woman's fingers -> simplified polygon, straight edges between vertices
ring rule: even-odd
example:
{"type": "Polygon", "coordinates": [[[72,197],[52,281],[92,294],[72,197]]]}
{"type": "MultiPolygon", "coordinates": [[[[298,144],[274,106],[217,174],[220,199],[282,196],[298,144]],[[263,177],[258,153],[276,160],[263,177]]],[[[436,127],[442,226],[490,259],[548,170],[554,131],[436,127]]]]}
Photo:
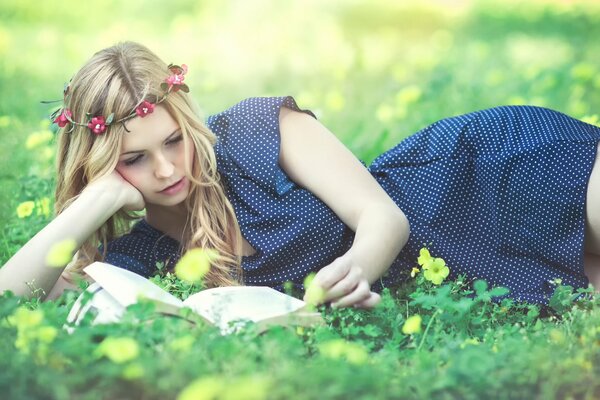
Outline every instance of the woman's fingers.
{"type": "Polygon", "coordinates": [[[365,280],[361,280],[358,284],[354,290],[349,294],[339,299],[332,303],[332,307],[337,308],[342,307],[346,307],[354,305],[358,303],[362,303],[371,297],[370,284],[365,280]]]}
{"type": "Polygon", "coordinates": [[[371,291],[370,296],[370,297],[363,301],[358,303],[356,303],[352,306],[358,308],[370,309],[376,306],[381,301],[381,297],[378,293],[372,292],[371,291]]]}
{"type": "Polygon", "coordinates": [[[332,287],[325,291],[324,301],[329,301],[336,300],[351,293],[356,289],[359,284],[361,280],[361,276],[360,272],[355,268],[349,270],[347,274],[339,281],[332,286],[332,287]]]}
{"type": "Polygon", "coordinates": [[[304,297],[305,301],[319,304],[327,302],[332,302],[332,307],[344,307],[353,306],[363,308],[371,308],[380,302],[380,296],[376,293],[371,292],[369,282],[363,277],[362,270],[357,266],[353,264],[351,259],[342,256],[338,258],[318,272],[313,280],[304,297]]]}
{"type": "Polygon", "coordinates": [[[316,274],[312,284],[317,284],[326,291],[327,291],[338,282],[345,278],[348,273],[350,269],[350,264],[346,262],[340,257],[335,260],[330,264],[324,267],[316,274]]]}

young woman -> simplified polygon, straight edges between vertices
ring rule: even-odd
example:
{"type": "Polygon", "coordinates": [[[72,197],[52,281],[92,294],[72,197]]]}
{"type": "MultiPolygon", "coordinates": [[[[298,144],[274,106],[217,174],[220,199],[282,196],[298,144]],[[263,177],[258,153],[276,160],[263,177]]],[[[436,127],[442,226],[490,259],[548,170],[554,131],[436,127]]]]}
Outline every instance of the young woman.
{"type": "Polygon", "coordinates": [[[128,41],[96,53],[73,78],[65,94],[65,103],[55,120],[60,126],[57,162],[56,218],[33,238],[0,269],[0,289],[30,296],[30,283],[54,297],[66,287],[66,275],[76,273],[95,260],[102,260],[147,276],[155,274],[157,262],[172,267],[185,250],[197,247],[216,249],[219,255],[206,278],[207,286],[239,284],[266,285],[280,289],[287,280],[300,285],[307,273],[318,271],[314,282],[324,289],[325,299],[336,306],[372,307],[379,302],[379,289],[407,278],[423,244],[436,256],[443,257],[451,268],[450,279],[461,273],[509,288],[512,298],[545,304],[552,293],[554,278],[577,287],[600,283],[600,162],[596,158],[600,129],[557,112],[537,107],[501,107],[441,120],[400,143],[365,167],[308,111],[299,109],[292,97],[247,99],[203,122],[184,82],[187,66],[168,66],[146,48],[128,41]],[[53,244],[70,237],[81,247],[66,271],[45,267],[45,256],[53,244]],[[129,228],[132,212],[145,209],[145,216],[129,228]]]}

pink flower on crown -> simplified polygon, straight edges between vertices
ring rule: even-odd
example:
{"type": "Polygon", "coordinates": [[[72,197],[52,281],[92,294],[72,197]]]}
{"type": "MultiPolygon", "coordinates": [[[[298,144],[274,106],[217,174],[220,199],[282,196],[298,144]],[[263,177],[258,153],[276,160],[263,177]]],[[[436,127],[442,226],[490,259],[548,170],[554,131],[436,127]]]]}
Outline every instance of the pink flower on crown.
{"type": "Polygon", "coordinates": [[[100,117],[93,117],[87,126],[95,135],[99,135],[103,134],[106,130],[107,126],[106,128],[105,120],[103,116],[98,116],[100,117]]]}
{"type": "Polygon", "coordinates": [[[174,92],[178,91],[183,84],[185,78],[184,76],[187,72],[187,65],[182,63],[181,67],[177,66],[172,66],[169,68],[172,73],[172,75],[168,77],[165,81],[168,85],[169,90],[173,90],[174,92]]]}
{"type": "Polygon", "coordinates": [[[154,111],[154,109],[155,105],[152,103],[147,101],[143,101],[136,109],[136,113],[139,117],[143,118],[154,111]]]}
{"type": "Polygon", "coordinates": [[[57,124],[61,128],[65,126],[71,121],[68,120],[72,118],[72,114],[70,110],[68,109],[64,109],[61,113],[53,122],[57,124]]]}

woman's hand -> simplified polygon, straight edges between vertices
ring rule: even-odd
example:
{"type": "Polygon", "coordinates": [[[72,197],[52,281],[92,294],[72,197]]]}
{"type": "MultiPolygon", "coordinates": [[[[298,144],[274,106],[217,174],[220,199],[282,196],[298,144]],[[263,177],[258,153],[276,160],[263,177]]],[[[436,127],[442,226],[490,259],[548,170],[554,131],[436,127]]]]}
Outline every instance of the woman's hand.
{"type": "MultiPolygon", "coordinates": [[[[370,291],[370,284],[363,273],[363,269],[354,261],[350,252],[348,252],[320,270],[315,276],[310,286],[316,285],[317,290],[321,295],[317,302],[321,303],[330,301],[333,308],[352,306],[362,308],[372,308],[379,303],[381,299],[379,294],[370,291]]],[[[305,295],[304,301],[315,300],[309,299],[305,295]]],[[[315,294],[315,289],[310,290],[315,294]]]]}
{"type": "Polygon", "coordinates": [[[114,169],[110,174],[101,177],[88,184],[83,192],[88,193],[112,191],[117,195],[118,200],[121,204],[121,208],[127,211],[138,211],[144,209],[145,205],[142,194],[132,185],[127,181],[114,169]]]}

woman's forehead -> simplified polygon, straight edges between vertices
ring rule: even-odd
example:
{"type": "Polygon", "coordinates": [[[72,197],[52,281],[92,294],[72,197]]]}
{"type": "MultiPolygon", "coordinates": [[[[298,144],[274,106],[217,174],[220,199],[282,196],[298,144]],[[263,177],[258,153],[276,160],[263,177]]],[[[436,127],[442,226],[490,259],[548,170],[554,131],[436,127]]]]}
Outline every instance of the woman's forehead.
{"type": "Polygon", "coordinates": [[[164,107],[159,106],[155,108],[154,112],[142,118],[138,117],[131,119],[126,126],[128,131],[124,133],[122,144],[122,153],[130,151],[140,150],[156,142],[161,142],[179,129],[179,126],[169,113],[164,107]]]}

